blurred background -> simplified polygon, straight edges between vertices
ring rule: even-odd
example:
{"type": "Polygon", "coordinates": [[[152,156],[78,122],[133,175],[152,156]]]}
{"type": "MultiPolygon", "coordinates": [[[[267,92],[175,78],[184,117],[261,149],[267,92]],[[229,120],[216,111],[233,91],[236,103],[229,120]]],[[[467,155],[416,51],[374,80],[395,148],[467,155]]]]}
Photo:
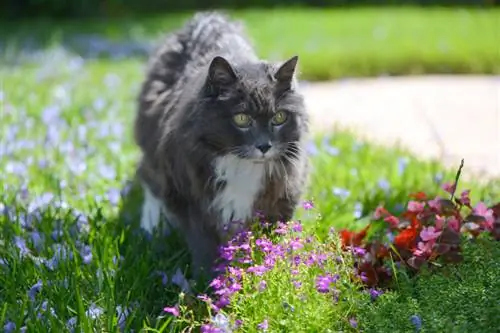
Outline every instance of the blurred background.
{"type": "Polygon", "coordinates": [[[13,69],[34,64],[46,73],[61,71],[61,66],[77,71],[84,62],[114,71],[120,75],[135,75],[138,86],[147,54],[163,35],[178,27],[196,11],[210,9],[223,9],[233,17],[244,22],[260,56],[272,60],[281,60],[296,54],[300,56],[300,79],[310,84],[304,85],[315,128],[326,128],[336,125],[353,128],[363,136],[386,143],[401,142],[423,157],[436,157],[453,165],[463,156],[478,169],[500,175],[500,113],[498,104],[499,80],[494,79],[500,72],[500,12],[497,0],[222,0],[3,0],[0,5],[0,66],[13,69]],[[477,121],[472,124],[469,120],[472,114],[477,121]]]}
{"type": "Polygon", "coordinates": [[[297,53],[301,55],[303,78],[309,80],[324,80],[341,77],[435,73],[499,73],[498,30],[498,0],[264,0],[188,0],[180,1],[158,0],[3,0],[0,5],[0,47],[4,60],[21,61],[19,50],[26,56],[41,49],[60,47],[86,58],[101,57],[122,58],[146,55],[156,38],[183,23],[194,11],[210,9],[224,9],[237,18],[244,20],[261,56],[276,59],[297,53]]]}

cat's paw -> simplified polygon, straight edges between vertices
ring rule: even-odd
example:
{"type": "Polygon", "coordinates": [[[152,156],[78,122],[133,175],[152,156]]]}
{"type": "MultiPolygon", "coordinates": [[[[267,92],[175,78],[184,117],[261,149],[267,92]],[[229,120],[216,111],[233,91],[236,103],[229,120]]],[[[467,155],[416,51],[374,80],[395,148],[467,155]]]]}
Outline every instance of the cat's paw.
{"type": "Polygon", "coordinates": [[[151,192],[148,188],[144,186],[144,199],[142,208],[141,219],[141,228],[150,233],[153,233],[154,229],[158,227],[160,223],[161,213],[162,207],[161,203],[151,192]]]}

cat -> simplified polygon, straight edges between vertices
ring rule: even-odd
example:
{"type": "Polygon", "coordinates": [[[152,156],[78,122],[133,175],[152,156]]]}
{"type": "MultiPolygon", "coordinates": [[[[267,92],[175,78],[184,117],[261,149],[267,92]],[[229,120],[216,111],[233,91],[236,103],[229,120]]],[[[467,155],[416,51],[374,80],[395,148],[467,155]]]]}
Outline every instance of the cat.
{"type": "Polygon", "coordinates": [[[192,17],[178,30],[167,35],[164,41],[150,57],[146,78],[139,93],[138,110],[135,121],[135,140],[142,153],[136,174],[142,184],[144,195],[141,220],[141,228],[154,233],[163,215],[169,226],[177,228],[184,237],[190,252],[194,274],[209,273],[217,254],[218,246],[236,230],[236,226],[248,226],[255,212],[260,210],[270,222],[291,220],[306,183],[309,165],[304,146],[309,122],[302,95],[298,92],[297,73],[298,56],[279,63],[271,63],[258,58],[241,24],[218,12],[199,12],[192,17]]]}

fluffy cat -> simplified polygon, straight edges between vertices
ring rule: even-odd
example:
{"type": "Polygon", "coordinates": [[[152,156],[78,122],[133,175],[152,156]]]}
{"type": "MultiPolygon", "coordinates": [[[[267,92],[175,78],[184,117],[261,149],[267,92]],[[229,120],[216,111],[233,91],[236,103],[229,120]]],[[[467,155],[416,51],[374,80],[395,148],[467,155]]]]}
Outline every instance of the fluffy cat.
{"type": "Polygon", "coordinates": [[[141,227],[152,233],[160,222],[160,217],[164,215],[169,225],[177,227],[184,236],[190,251],[195,274],[208,270],[217,256],[218,245],[241,223],[246,224],[252,221],[255,211],[260,211],[271,221],[288,221],[292,216],[302,192],[307,175],[308,161],[303,147],[308,130],[308,117],[305,110],[303,96],[297,91],[296,68],[298,56],[281,63],[269,63],[258,58],[241,25],[216,12],[203,12],[195,15],[179,30],[168,35],[163,43],[150,58],[146,78],[139,96],[139,103],[135,126],[135,139],[143,154],[136,172],[144,190],[144,200],[141,220],[141,227]]]}

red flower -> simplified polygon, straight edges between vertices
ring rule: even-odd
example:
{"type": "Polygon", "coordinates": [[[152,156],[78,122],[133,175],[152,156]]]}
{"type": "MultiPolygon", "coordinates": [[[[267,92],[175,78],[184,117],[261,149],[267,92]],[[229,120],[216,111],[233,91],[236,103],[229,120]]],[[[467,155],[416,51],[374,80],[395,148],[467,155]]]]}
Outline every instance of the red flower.
{"type": "Polygon", "coordinates": [[[415,246],[416,240],[418,235],[418,231],[414,228],[411,227],[404,230],[397,235],[394,240],[394,244],[399,248],[404,249],[413,249],[415,246]]]}
{"type": "Polygon", "coordinates": [[[350,246],[360,246],[363,240],[366,236],[369,225],[366,226],[366,227],[359,232],[358,233],[345,230],[340,231],[341,241],[342,239],[342,245],[343,247],[350,246]]]}
{"type": "Polygon", "coordinates": [[[420,192],[413,193],[409,195],[409,197],[414,199],[418,201],[422,201],[427,200],[427,196],[424,192],[420,191],[420,192]]]}

